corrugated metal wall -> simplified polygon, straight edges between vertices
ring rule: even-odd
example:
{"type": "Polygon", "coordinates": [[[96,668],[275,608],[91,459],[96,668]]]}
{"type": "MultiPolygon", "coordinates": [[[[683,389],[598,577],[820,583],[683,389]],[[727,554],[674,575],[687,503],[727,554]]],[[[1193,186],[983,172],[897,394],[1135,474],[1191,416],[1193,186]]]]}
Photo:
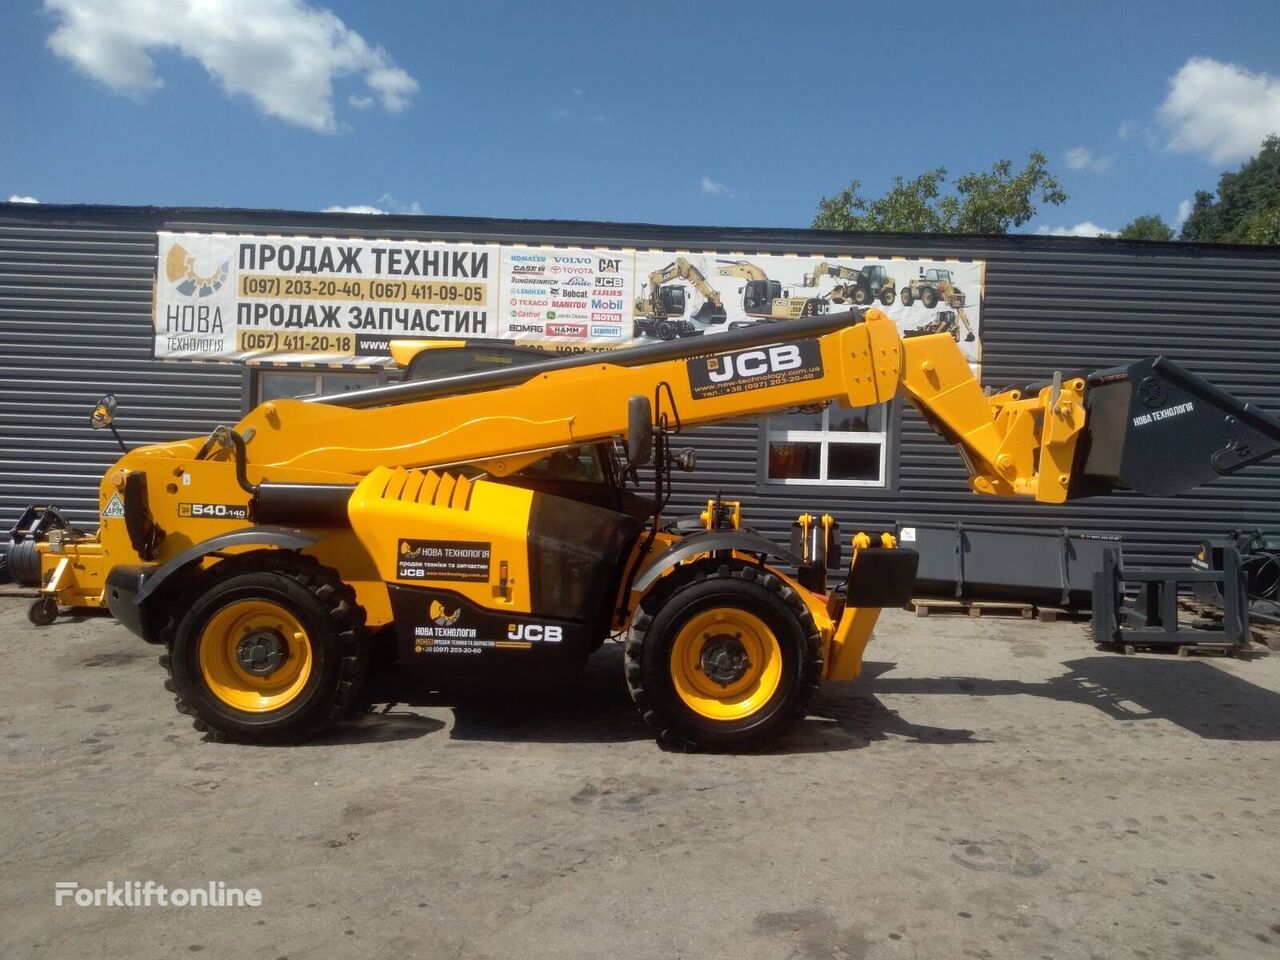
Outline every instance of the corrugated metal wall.
{"type": "MultiPolygon", "coordinates": [[[[983,382],[998,386],[1042,379],[1054,369],[1100,369],[1152,354],[1164,354],[1233,394],[1280,415],[1280,250],[1263,259],[1169,247],[1105,244],[1026,244],[1026,248],[983,251],[974,244],[937,244],[934,253],[987,259],[983,309],[983,382]]],[[[971,495],[959,457],[908,407],[902,412],[896,491],[849,495],[842,491],[794,494],[774,487],[763,493],[757,484],[758,444],[756,425],[703,429],[693,440],[707,469],[694,484],[685,479],[679,504],[691,509],[719,489],[750,492],[742,498],[749,520],[777,540],[784,538],[796,513],[830,511],[847,529],[890,528],[894,521],[981,522],[1123,535],[1127,560],[1134,563],[1185,566],[1199,539],[1242,527],[1280,534],[1280,457],[1174,498],[1147,498],[1127,493],[1079,501],[1058,508],[971,495]]],[[[917,242],[907,246],[880,244],[871,252],[925,254],[931,249],[917,242]]]]}
{"type": "MultiPolygon", "coordinates": [[[[89,405],[99,392],[114,388],[121,399],[121,422],[130,439],[155,440],[198,432],[237,415],[241,372],[227,365],[160,364],[150,360],[149,319],[156,229],[508,241],[735,252],[977,259],[987,261],[983,312],[983,379],[987,384],[1022,383],[1061,369],[1109,367],[1153,352],[1167,355],[1237,395],[1280,415],[1280,250],[1091,241],[1071,238],[859,236],[796,231],[670,227],[647,225],[328,215],[267,211],[106,208],[4,209],[0,209],[0,404],[0,524],[5,525],[30,500],[51,499],[73,507],[76,519],[91,523],[93,486],[113,455],[110,437],[84,427],[89,405]]],[[[1178,498],[1147,499],[1125,494],[1053,508],[971,495],[958,457],[909,409],[901,417],[895,487],[887,491],[764,489],[758,482],[759,442],[755,423],[702,429],[687,437],[701,454],[698,473],[677,476],[676,509],[693,510],[718,491],[744,500],[749,522],[784,543],[795,514],[817,510],[833,512],[847,529],[890,527],[895,520],[979,521],[1123,534],[1131,561],[1182,563],[1199,538],[1250,525],[1280,535],[1280,459],[1178,498]]]]}
{"type": "Polygon", "coordinates": [[[104,472],[120,453],[109,431],[91,431],[87,420],[95,399],[111,390],[119,400],[119,428],[127,443],[156,442],[209,430],[214,424],[239,419],[242,371],[229,365],[163,363],[151,359],[151,300],[156,248],[155,219],[131,214],[67,216],[9,208],[0,214],[0,539],[30,502],[58,504],[75,524],[91,530],[97,525],[97,486],[104,472]]]}

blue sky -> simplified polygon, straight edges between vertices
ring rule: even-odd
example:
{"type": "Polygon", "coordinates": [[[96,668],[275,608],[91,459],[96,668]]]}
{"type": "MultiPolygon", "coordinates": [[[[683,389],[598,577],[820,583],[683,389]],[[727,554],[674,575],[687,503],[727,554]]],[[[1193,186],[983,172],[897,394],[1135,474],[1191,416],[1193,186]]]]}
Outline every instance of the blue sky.
{"type": "Polygon", "coordinates": [[[4,0],[0,39],[0,201],[12,195],[48,201],[318,209],[339,205],[423,213],[758,226],[806,226],[818,200],[855,176],[874,195],[894,176],[943,165],[956,174],[1042,149],[1072,198],[1068,205],[1043,211],[1025,230],[1119,225],[1150,211],[1175,222],[1180,204],[1245,158],[1268,129],[1280,129],[1280,8],[1276,0],[1232,3],[1042,3],[596,2],[310,3],[300,0],[227,0],[215,16],[177,0],[4,0]]]}

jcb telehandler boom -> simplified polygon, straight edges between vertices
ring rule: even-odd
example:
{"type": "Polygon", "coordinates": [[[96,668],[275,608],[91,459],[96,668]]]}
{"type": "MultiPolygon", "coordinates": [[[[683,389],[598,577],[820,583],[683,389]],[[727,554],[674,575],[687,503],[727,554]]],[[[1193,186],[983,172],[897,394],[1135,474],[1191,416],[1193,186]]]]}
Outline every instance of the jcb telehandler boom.
{"type": "MultiPolygon", "coordinates": [[[[685,427],[838,400],[858,408],[904,395],[961,454],[977,493],[1057,503],[1123,486],[1158,495],[1177,492],[1270,454],[1280,441],[1280,424],[1160,358],[985,396],[951,335],[900,338],[890,318],[875,309],[731,331],[706,341],[678,341],[550,360],[536,355],[483,370],[324,397],[264,402],[238,423],[205,437],[133,449],[108,470],[101,487],[101,526],[95,537],[60,531],[42,546],[48,598],[103,603],[134,632],[168,648],[166,664],[180,708],[214,731],[245,739],[284,740],[313,734],[350,705],[363,679],[371,631],[394,633],[401,664],[431,677],[495,677],[535,684],[547,671],[573,669],[608,637],[625,638],[626,682],[648,721],[670,737],[709,747],[739,748],[776,735],[799,717],[820,681],[855,677],[880,609],[909,597],[917,558],[886,535],[858,535],[841,583],[826,590],[826,567],[842,563],[831,517],[802,517],[796,554],[743,528],[737,503],[712,502],[699,519],[666,517],[670,465],[692,466],[690,455],[671,451],[671,438],[685,427]],[[636,493],[634,467],[650,458],[655,460],[653,499],[636,493]]],[[[112,420],[109,403],[94,413],[100,424],[112,420]]]]}

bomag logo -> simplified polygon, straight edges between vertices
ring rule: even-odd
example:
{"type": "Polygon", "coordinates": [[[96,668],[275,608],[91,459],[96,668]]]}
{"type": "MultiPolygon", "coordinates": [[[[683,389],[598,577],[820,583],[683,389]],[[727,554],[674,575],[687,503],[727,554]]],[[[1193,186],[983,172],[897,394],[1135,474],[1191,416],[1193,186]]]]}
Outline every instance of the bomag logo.
{"type": "Polygon", "coordinates": [[[196,258],[181,245],[175,243],[167,254],[165,269],[167,278],[179,293],[185,296],[207,297],[218,291],[224,284],[229,274],[229,261],[224,261],[212,274],[202,275],[197,273],[195,267],[196,258]]]}
{"type": "Polygon", "coordinates": [[[460,607],[455,608],[451,613],[439,600],[432,600],[430,605],[429,612],[430,617],[433,623],[440,626],[450,626],[457,622],[460,617],[461,611],[460,607]]]}

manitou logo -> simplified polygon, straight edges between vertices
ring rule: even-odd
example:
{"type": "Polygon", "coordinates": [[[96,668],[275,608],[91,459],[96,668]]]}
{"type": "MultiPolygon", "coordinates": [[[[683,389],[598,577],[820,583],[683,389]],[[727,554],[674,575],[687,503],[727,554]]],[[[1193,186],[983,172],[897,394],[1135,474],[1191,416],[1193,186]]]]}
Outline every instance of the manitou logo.
{"type": "Polygon", "coordinates": [[[559,643],[562,638],[562,627],[558,625],[526,624],[514,624],[509,624],[507,639],[517,641],[559,643]]]}
{"type": "Polygon", "coordinates": [[[796,344],[788,344],[707,359],[708,379],[713,383],[723,383],[736,378],[747,378],[799,368],[803,364],[799,348],[796,344]]]}

